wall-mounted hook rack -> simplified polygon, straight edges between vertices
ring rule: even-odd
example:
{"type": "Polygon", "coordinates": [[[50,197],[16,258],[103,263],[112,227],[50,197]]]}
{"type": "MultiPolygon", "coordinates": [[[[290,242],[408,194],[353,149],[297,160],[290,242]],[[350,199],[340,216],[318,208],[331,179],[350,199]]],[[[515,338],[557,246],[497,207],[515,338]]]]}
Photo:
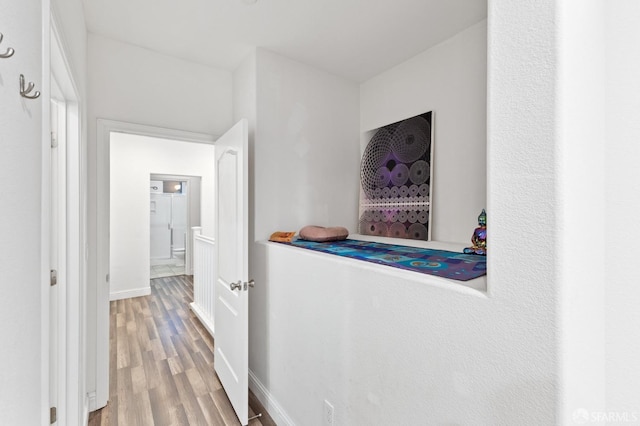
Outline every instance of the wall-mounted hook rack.
{"type": "Polygon", "coordinates": [[[36,90],[32,95],[31,93],[34,88],[34,83],[30,82],[28,84],[26,88],[25,87],[25,79],[23,74],[20,74],[20,95],[28,99],[35,99],[39,97],[41,93],[36,90]]]}
{"type": "MultiPolygon", "coordinates": [[[[14,55],[15,51],[13,48],[7,48],[7,49],[4,53],[0,53],[0,58],[9,58],[14,55]]],[[[1,32],[0,34],[0,43],[1,43],[3,38],[3,34],[1,32]]]]}

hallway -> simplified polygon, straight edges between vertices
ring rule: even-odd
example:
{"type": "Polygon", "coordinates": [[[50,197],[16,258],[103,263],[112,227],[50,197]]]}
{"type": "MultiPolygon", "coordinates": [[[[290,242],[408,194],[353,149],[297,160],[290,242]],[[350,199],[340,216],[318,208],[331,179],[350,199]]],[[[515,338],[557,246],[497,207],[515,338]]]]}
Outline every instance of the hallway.
{"type": "MultiPolygon", "coordinates": [[[[143,425],[240,425],[214,370],[213,365],[213,340],[206,330],[191,312],[188,305],[193,301],[193,286],[191,277],[183,275],[151,280],[151,296],[112,301],[110,307],[110,377],[109,404],[104,408],[90,415],[89,425],[134,426],[143,425]]],[[[261,411],[263,417],[250,422],[251,426],[263,425],[268,426],[275,425],[250,391],[250,417],[261,411]]]]}

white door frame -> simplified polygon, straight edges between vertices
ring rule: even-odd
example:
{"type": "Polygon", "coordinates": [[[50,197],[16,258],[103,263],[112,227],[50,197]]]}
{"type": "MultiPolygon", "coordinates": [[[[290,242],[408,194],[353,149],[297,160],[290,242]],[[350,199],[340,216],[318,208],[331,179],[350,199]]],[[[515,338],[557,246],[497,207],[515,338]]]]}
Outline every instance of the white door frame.
{"type": "MultiPolygon", "coordinates": [[[[50,52],[49,77],[57,83],[59,100],[64,103],[65,119],[61,123],[60,138],[64,137],[63,146],[66,166],[61,177],[64,187],[59,189],[65,204],[62,208],[64,214],[60,228],[63,232],[58,236],[62,241],[61,247],[64,251],[60,256],[62,279],[58,287],[58,333],[59,341],[57,369],[60,374],[58,378],[58,401],[57,410],[58,424],[78,425],[84,423],[88,415],[88,404],[85,387],[86,345],[85,331],[86,315],[85,297],[86,269],[85,251],[86,243],[86,149],[83,143],[82,107],[78,90],[74,80],[66,53],[68,49],[60,32],[58,22],[52,10],[50,17],[50,52]]],[[[51,140],[51,135],[46,133],[44,143],[48,146],[51,140]]]]}
{"type": "Polygon", "coordinates": [[[193,243],[192,227],[201,225],[201,218],[198,213],[198,217],[197,224],[194,224],[192,219],[194,211],[194,203],[199,206],[201,202],[201,195],[200,184],[197,185],[197,194],[194,194],[194,182],[200,183],[202,179],[202,176],[186,175],[177,175],[157,173],[154,173],[149,177],[153,180],[175,180],[187,182],[187,240],[185,244],[185,274],[192,275],[193,273],[192,269],[193,243]]]}
{"type": "Polygon", "coordinates": [[[217,138],[211,135],[104,119],[97,119],[97,238],[96,299],[96,348],[90,348],[96,350],[96,382],[95,397],[90,402],[90,411],[104,407],[108,403],[109,393],[109,318],[110,292],[108,279],[110,263],[109,259],[110,243],[109,238],[110,216],[110,133],[115,132],[197,143],[213,144],[217,138]]]}
{"type": "Polygon", "coordinates": [[[49,244],[50,249],[49,268],[56,271],[57,277],[57,285],[50,286],[49,299],[50,306],[49,319],[49,358],[50,362],[49,403],[50,407],[56,407],[57,417],[61,424],[66,424],[66,353],[67,325],[66,321],[67,265],[66,211],[67,207],[66,156],[66,100],[52,74],[51,79],[51,91],[50,112],[51,134],[49,181],[48,185],[50,196],[49,206],[50,218],[49,244]],[[55,137],[57,146],[52,145],[55,137]]]}

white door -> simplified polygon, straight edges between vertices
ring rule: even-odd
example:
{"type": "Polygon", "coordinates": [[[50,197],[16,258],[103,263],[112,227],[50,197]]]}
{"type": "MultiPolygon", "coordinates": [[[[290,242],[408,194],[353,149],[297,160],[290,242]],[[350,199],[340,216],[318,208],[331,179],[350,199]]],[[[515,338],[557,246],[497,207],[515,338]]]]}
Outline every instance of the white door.
{"type": "Polygon", "coordinates": [[[171,211],[172,207],[170,194],[159,194],[151,193],[150,198],[150,259],[167,259],[171,257],[171,211]]]}
{"type": "Polygon", "coordinates": [[[217,209],[215,234],[217,249],[217,276],[215,307],[215,348],[214,367],[242,425],[248,424],[248,228],[248,122],[243,118],[216,142],[216,168],[217,188],[216,203],[217,209]]]}

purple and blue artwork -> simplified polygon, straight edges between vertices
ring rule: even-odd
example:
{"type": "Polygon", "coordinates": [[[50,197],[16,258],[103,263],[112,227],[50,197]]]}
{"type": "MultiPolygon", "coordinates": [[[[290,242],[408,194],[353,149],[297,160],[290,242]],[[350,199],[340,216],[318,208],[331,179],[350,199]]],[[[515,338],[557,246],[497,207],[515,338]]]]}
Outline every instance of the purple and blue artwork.
{"type": "Polygon", "coordinates": [[[432,132],[432,111],[427,113],[385,126],[377,130],[369,142],[364,152],[360,168],[361,191],[359,232],[362,234],[422,240],[430,240],[429,224],[430,214],[432,132]]]}

